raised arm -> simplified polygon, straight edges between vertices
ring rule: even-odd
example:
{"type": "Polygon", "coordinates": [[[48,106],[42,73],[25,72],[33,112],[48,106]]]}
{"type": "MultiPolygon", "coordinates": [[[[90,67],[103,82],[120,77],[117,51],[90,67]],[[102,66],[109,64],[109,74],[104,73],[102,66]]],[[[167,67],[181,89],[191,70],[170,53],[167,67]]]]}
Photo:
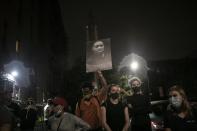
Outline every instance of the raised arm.
{"type": "Polygon", "coordinates": [[[99,92],[98,95],[99,100],[100,98],[100,102],[101,102],[106,99],[108,90],[108,86],[106,80],[103,75],[101,71],[97,71],[96,74],[97,78],[100,82],[102,87],[99,92]]]}
{"type": "Polygon", "coordinates": [[[101,83],[102,88],[103,88],[107,87],[107,83],[105,78],[104,78],[102,73],[99,69],[96,73],[97,78],[101,83]]]}

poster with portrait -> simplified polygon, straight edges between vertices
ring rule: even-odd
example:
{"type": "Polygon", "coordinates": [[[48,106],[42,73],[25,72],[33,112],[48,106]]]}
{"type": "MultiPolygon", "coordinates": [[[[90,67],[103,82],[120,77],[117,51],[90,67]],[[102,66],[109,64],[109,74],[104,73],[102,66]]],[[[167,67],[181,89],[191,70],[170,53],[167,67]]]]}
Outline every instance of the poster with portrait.
{"type": "Polygon", "coordinates": [[[111,50],[111,44],[110,39],[100,39],[102,40],[91,41],[87,42],[86,55],[86,72],[94,72],[98,70],[107,70],[112,69],[112,65],[111,50]]]}

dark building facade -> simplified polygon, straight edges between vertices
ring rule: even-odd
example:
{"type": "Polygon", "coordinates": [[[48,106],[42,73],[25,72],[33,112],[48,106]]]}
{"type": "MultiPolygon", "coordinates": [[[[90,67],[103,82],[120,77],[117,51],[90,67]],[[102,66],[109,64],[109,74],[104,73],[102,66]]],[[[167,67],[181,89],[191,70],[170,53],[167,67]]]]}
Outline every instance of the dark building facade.
{"type": "Polygon", "coordinates": [[[24,87],[24,93],[28,96],[35,97],[38,101],[42,101],[43,97],[47,98],[53,95],[54,91],[61,92],[61,88],[65,88],[65,78],[67,66],[67,40],[61,16],[61,13],[58,0],[21,0],[9,1],[3,0],[0,4],[1,11],[0,12],[0,64],[3,69],[3,65],[7,64],[13,60],[17,60],[23,62],[26,67],[30,69],[29,75],[31,80],[29,87],[24,87]],[[18,51],[16,51],[16,41],[20,42],[19,43],[18,51]]]}
{"type": "Polygon", "coordinates": [[[176,84],[183,86],[183,87],[187,93],[190,99],[196,97],[197,93],[197,83],[196,79],[197,73],[197,59],[195,58],[188,58],[190,57],[186,58],[173,60],[153,61],[149,62],[148,64],[150,68],[149,72],[149,78],[151,90],[154,99],[158,99],[163,98],[168,96],[168,89],[172,86],[176,84]]]}

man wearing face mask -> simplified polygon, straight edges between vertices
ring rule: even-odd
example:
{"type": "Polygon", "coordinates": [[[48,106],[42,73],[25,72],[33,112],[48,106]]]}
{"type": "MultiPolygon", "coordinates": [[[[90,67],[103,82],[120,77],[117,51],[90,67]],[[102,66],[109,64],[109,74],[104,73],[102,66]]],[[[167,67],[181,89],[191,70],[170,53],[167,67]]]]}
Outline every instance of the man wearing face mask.
{"type": "Polygon", "coordinates": [[[127,131],[129,127],[129,117],[128,108],[126,104],[121,102],[119,98],[120,96],[120,87],[117,85],[111,85],[109,89],[109,96],[107,100],[103,103],[101,107],[102,115],[102,119],[103,125],[106,131],[127,131]]]}
{"type": "Polygon", "coordinates": [[[73,115],[67,112],[65,112],[65,110],[68,106],[67,101],[66,103],[65,99],[58,97],[57,97],[53,99],[53,103],[54,107],[53,106],[54,115],[50,117],[49,118],[49,125],[50,131],[70,131],[83,130],[85,131],[89,129],[91,127],[88,124],[81,119],[76,116],[73,115]]]}
{"type": "Polygon", "coordinates": [[[164,118],[164,125],[165,131],[197,131],[197,119],[196,115],[197,115],[195,111],[190,105],[187,99],[187,97],[182,87],[176,85],[172,87],[171,86],[169,93],[169,105],[167,109],[167,112],[164,118]]]}
{"type": "Polygon", "coordinates": [[[100,109],[101,102],[102,102],[106,99],[107,95],[107,93],[108,87],[105,79],[103,76],[101,71],[97,71],[96,74],[96,75],[98,79],[101,83],[101,87],[102,86],[96,94],[94,93],[93,92],[94,86],[89,82],[84,82],[81,87],[82,89],[83,96],[82,99],[79,100],[76,106],[75,114],[79,117],[81,118],[91,126],[91,131],[98,131],[102,130],[101,113],[101,107],[100,109]]]}
{"type": "Polygon", "coordinates": [[[129,82],[130,85],[133,91],[133,95],[131,96],[126,97],[127,102],[129,109],[130,116],[132,120],[131,123],[131,127],[132,131],[151,131],[151,123],[149,115],[151,108],[150,104],[149,97],[143,93],[142,88],[142,81],[137,77],[133,77],[129,82]]]}

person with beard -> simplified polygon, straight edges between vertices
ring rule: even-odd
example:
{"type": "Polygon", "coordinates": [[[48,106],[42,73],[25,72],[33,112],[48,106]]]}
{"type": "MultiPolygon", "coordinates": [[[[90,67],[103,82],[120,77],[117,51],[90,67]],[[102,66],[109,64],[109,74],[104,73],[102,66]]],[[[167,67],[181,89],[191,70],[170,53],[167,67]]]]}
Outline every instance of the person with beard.
{"type": "Polygon", "coordinates": [[[91,126],[91,131],[98,131],[102,130],[101,112],[101,110],[100,106],[102,102],[106,99],[107,95],[108,87],[105,79],[103,76],[101,71],[97,71],[96,74],[101,83],[102,87],[97,93],[95,93],[93,92],[94,86],[89,82],[84,82],[81,87],[82,89],[83,96],[82,99],[79,100],[76,106],[75,114],[79,117],[81,118],[91,126]]]}
{"type": "Polygon", "coordinates": [[[129,116],[128,109],[127,105],[121,102],[119,98],[120,96],[120,87],[117,85],[112,84],[109,88],[109,96],[106,101],[102,104],[101,109],[102,113],[102,117],[103,127],[104,127],[106,131],[128,131],[129,125],[129,116]]]}
{"type": "Polygon", "coordinates": [[[137,77],[133,77],[129,82],[130,85],[133,91],[133,95],[131,96],[127,96],[126,98],[129,109],[130,117],[132,121],[131,122],[131,130],[134,131],[151,131],[151,123],[149,115],[150,111],[151,113],[151,108],[150,101],[149,97],[142,92],[142,81],[137,77]]]}
{"type": "Polygon", "coordinates": [[[164,118],[164,123],[165,131],[197,131],[197,124],[196,111],[192,109],[187,99],[185,92],[181,86],[176,85],[172,87],[171,87],[169,91],[169,103],[170,103],[167,109],[167,112],[164,118]]]}
{"type": "Polygon", "coordinates": [[[81,130],[85,131],[89,129],[91,127],[88,124],[78,117],[65,111],[68,106],[67,101],[66,103],[65,99],[58,97],[57,97],[53,99],[53,109],[54,115],[50,117],[49,116],[48,122],[49,120],[49,127],[50,127],[49,131],[72,131],[81,130]]]}

